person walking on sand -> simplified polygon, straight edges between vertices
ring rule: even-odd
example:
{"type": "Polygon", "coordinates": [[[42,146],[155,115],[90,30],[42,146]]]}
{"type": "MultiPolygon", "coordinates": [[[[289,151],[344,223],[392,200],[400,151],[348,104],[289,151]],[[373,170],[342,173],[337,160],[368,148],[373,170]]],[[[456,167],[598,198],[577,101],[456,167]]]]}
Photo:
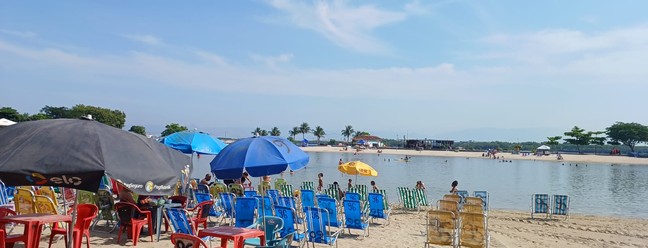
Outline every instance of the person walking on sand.
{"type": "Polygon", "coordinates": [[[450,191],[450,193],[455,194],[457,194],[458,188],[457,190],[458,182],[456,179],[455,181],[453,181],[451,185],[452,187],[450,191]]]}
{"type": "Polygon", "coordinates": [[[318,176],[318,182],[317,191],[322,191],[323,185],[323,173],[319,173],[318,176]]]}
{"type": "Polygon", "coordinates": [[[347,190],[348,191],[350,191],[353,187],[352,183],[352,179],[348,179],[347,190]]]}

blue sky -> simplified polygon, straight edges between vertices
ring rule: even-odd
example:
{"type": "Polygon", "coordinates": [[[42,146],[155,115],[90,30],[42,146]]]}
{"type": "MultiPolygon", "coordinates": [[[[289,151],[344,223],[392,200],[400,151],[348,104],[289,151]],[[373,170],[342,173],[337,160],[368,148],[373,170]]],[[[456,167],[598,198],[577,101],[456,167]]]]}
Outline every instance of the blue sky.
{"type": "Polygon", "coordinates": [[[403,137],[490,140],[542,140],[549,135],[558,135],[576,125],[589,130],[601,130],[617,121],[648,123],[645,107],[648,103],[648,72],[645,65],[648,60],[648,3],[633,1],[541,1],[319,1],[196,1],[181,4],[173,1],[125,1],[101,2],[79,1],[0,1],[0,106],[10,106],[22,112],[36,113],[44,106],[70,106],[84,104],[123,110],[127,115],[126,127],[143,124],[150,133],[159,134],[165,124],[174,122],[221,136],[245,137],[256,127],[267,129],[278,126],[286,136],[289,129],[304,122],[325,128],[328,138],[340,139],[340,131],[346,125],[387,138],[403,137]]]}

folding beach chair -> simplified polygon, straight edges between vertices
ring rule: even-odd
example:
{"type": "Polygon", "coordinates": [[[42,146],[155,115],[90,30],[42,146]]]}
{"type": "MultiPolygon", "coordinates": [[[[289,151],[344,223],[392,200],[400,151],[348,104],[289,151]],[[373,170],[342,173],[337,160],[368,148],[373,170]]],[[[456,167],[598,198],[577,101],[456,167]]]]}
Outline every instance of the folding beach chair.
{"type": "Polygon", "coordinates": [[[290,184],[282,184],[280,190],[283,196],[288,197],[288,196],[292,197],[293,195],[293,186],[290,184]]]}
{"type": "Polygon", "coordinates": [[[256,200],[257,198],[259,202],[258,209],[258,215],[261,216],[274,216],[274,205],[270,197],[266,196],[255,196],[256,200]]]}
{"type": "Polygon", "coordinates": [[[531,218],[534,218],[534,214],[545,214],[545,218],[548,218],[550,215],[550,208],[549,195],[547,194],[533,194],[532,196],[531,211],[531,218]]]}
{"type": "Polygon", "coordinates": [[[485,223],[487,223],[483,214],[473,213],[462,213],[460,224],[460,239],[459,245],[462,247],[489,247],[490,240],[490,236],[487,228],[485,223]]]}
{"type": "Polygon", "coordinates": [[[437,209],[443,211],[449,211],[454,213],[455,217],[459,217],[459,206],[458,202],[450,200],[438,200],[437,203],[437,209]]]}
{"type": "Polygon", "coordinates": [[[415,210],[419,211],[420,209],[418,205],[418,202],[415,197],[413,191],[408,188],[404,187],[398,187],[399,197],[400,203],[403,210],[415,210]]]}
{"type": "Polygon", "coordinates": [[[453,247],[457,247],[458,243],[458,236],[457,217],[454,213],[449,211],[433,210],[427,210],[426,233],[426,238],[425,247],[429,247],[433,244],[438,245],[449,245],[453,247]]]}
{"type": "Polygon", "coordinates": [[[473,194],[474,197],[478,197],[482,199],[483,203],[483,207],[485,212],[488,212],[489,208],[489,195],[487,191],[474,191],[473,194]]]}
{"type": "Polygon", "coordinates": [[[337,240],[342,228],[335,231],[331,231],[331,227],[330,222],[328,218],[328,214],[326,209],[313,207],[305,207],[305,212],[308,232],[308,241],[314,244],[319,243],[331,245],[331,246],[335,244],[337,248],[337,240]]]}
{"type": "Polygon", "coordinates": [[[332,198],[324,197],[322,198],[318,198],[318,207],[321,208],[326,209],[328,213],[328,218],[330,222],[330,226],[342,228],[344,225],[344,223],[341,217],[342,217],[340,213],[338,213],[337,208],[338,205],[336,200],[332,198]]]}
{"type": "Polygon", "coordinates": [[[290,234],[294,232],[293,240],[299,242],[299,247],[303,247],[306,241],[306,229],[305,222],[302,221],[301,226],[298,222],[298,218],[297,213],[294,208],[283,206],[275,206],[276,216],[282,219],[284,223],[284,228],[280,232],[280,236],[285,237],[290,234]]]}
{"type": "Polygon", "coordinates": [[[273,205],[277,205],[278,203],[278,199],[280,195],[279,191],[277,190],[272,189],[268,189],[267,191],[266,189],[266,196],[269,196],[272,201],[273,205]]]}
{"type": "Polygon", "coordinates": [[[413,189],[413,192],[417,202],[418,202],[419,206],[423,206],[428,207],[431,205],[429,201],[428,200],[426,192],[424,189],[413,189]]]}
{"type": "Polygon", "coordinates": [[[256,211],[258,207],[259,202],[258,198],[240,197],[235,199],[234,211],[235,209],[235,227],[247,227],[253,224],[257,215],[256,211]]]}
{"type": "Polygon", "coordinates": [[[463,204],[465,203],[465,198],[468,197],[469,197],[469,192],[465,190],[458,190],[456,194],[461,197],[461,201],[458,203],[463,204]]]}
{"type": "Polygon", "coordinates": [[[244,197],[254,197],[258,195],[257,192],[258,191],[252,190],[245,190],[244,193],[244,197]]]}
{"type": "Polygon", "coordinates": [[[301,192],[301,204],[303,209],[305,209],[307,207],[314,207],[315,205],[315,195],[313,190],[308,190],[302,189],[301,192]]]}
{"type": "Polygon", "coordinates": [[[369,193],[369,209],[370,207],[369,215],[373,222],[373,219],[377,218],[386,220],[386,224],[389,224],[389,216],[391,213],[391,208],[386,204],[386,199],[384,195],[379,193],[369,193]]]}
{"type": "Polygon", "coordinates": [[[314,187],[314,183],[312,182],[305,182],[307,181],[303,182],[302,183],[301,189],[304,190],[312,190],[316,189],[314,187]]]}
{"type": "Polygon", "coordinates": [[[553,206],[552,207],[551,216],[556,215],[561,215],[566,217],[566,219],[569,219],[570,215],[569,216],[570,204],[570,200],[568,195],[553,195],[552,198],[552,202],[553,206]]]}
{"type": "Polygon", "coordinates": [[[324,194],[325,194],[330,197],[334,199],[338,200],[340,199],[339,194],[338,188],[329,188],[325,190],[324,189],[324,194]]]}
{"type": "Polygon", "coordinates": [[[391,209],[391,208],[388,196],[386,192],[386,190],[382,189],[378,189],[380,190],[374,190],[373,194],[374,193],[377,193],[383,195],[384,203],[384,209],[391,209]]]}
{"type": "Polygon", "coordinates": [[[351,235],[351,229],[356,229],[365,231],[363,232],[365,237],[369,236],[369,216],[364,213],[361,206],[360,201],[350,200],[345,199],[343,204],[344,208],[344,221],[345,219],[344,227],[348,229],[351,235]]]}
{"type": "Polygon", "coordinates": [[[232,224],[232,221],[235,215],[234,212],[234,199],[236,198],[234,194],[226,192],[221,192],[223,193],[219,193],[220,202],[220,206],[223,210],[223,219],[222,217],[221,222],[226,218],[230,219],[229,223],[232,224]]]}

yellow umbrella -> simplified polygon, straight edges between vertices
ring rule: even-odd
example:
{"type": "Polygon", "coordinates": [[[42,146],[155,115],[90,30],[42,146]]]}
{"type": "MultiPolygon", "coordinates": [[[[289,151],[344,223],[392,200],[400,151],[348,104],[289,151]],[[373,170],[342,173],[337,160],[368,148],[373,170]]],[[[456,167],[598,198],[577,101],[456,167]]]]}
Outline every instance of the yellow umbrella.
{"type": "Polygon", "coordinates": [[[373,168],[369,165],[363,162],[359,161],[351,161],[338,166],[338,170],[343,173],[350,175],[373,176],[378,176],[378,172],[373,168]]]}

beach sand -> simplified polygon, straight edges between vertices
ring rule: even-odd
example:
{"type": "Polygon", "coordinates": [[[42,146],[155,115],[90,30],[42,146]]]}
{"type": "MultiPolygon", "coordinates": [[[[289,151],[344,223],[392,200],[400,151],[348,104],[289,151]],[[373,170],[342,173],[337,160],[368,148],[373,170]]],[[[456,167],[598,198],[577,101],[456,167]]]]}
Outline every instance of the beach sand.
{"type": "MultiPolygon", "coordinates": [[[[648,219],[631,219],[582,215],[572,215],[570,219],[556,218],[551,220],[537,219],[530,219],[530,213],[496,210],[489,213],[489,227],[491,238],[491,247],[626,247],[648,247],[648,219]]],[[[387,226],[381,219],[370,225],[370,236],[363,238],[359,237],[360,231],[354,229],[350,235],[347,230],[341,235],[338,244],[340,248],[363,247],[423,247],[425,239],[425,216],[424,211],[418,212],[397,210],[391,214],[391,223],[387,226]]],[[[117,232],[107,233],[105,228],[100,226],[91,233],[91,247],[115,247],[132,246],[132,241],[125,242],[123,237],[120,243],[116,244],[117,232]]],[[[136,247],[147,248],[172,247],[168,234],[163,232],[160,242],[151,242],[148,237],[142,236],[136,247]]],[[[55,243],[53,247],[60,248],[64,247],[63,238],[55,243]]],[[[47,247],[46,235],[41,240],[40,247],[47,247]]],[[[220,241],[216,238],[212,243],[212,247],[219,247],[220,241]]],[[[317,244],[316,247],[328,247],[327,245],[317,244]]],[[[49,234],[49,230],[45,230],[44,234],[49,234]]],[[[233,247],[231,242],[228,247],[233,247]]],[[[434,245],[432,247],[443,247],[434,245]]]]}
{"type": "MultiPolygon", "coordinates": [[[[620,164],[635,164],[648,165],[648,158],[637,158],[625,156],[590,155],[562,154],[563,160],[557,160],[556,155],[553,154],[548,156],[523,156],[518,154],[504,153],[499,153],[496,155],[508,160],[530,160],[553,161],[565,163],[580,163],[584,164],[591,163],[620,164]]],[[[421,151],[398,149],[382,149],[382,154],[386,154],[408,156],[427,156],[450,157],[464,157],[486,159],[482,157],[482,152],[463,152],[427,150],[421,151]]],[[[313,146],[311,147],[302,147],[302,150],[309,152],[327,152],[354,153],[356,149],[350,149],[347,151],[342,151],[342,147],[313,146]]],[[[378,154],[376,149],[366,149],[359,152],[361,154],[378,154]]]]}

